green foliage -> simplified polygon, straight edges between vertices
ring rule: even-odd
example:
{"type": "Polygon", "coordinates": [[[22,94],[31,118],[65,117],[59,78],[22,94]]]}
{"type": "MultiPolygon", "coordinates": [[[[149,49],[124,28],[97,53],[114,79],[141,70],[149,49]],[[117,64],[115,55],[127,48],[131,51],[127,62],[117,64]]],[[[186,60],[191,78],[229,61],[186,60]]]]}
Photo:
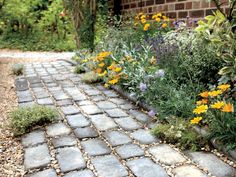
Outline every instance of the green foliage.
{"type": "Polygon", "coordinates": [[[11,120],[11,127],[15,136],[21,135],[25,133],[35,126],[42,125],[46,123],[51,122],[56,119],[57,114],[55,111],[50,108],[43,106],[38,106],[37,104],[37,106],[21,108],[19,108],[10,112],[9,117],[11,120]]]}
{"type": "Polygon", "coordinates": [[[232,29],[232,25],[220,11],[215,11],[217,12],[212,15],[205,17],[206,21],[206,22],[201,21],[199,22],[199,26],[195,29],[199,34],[207,42],[209,47],[213,47],[218,55],[218,59],[219,57],[224,63],[223,67],[219,70],[219,74],[223,76],[222,78],[226,83],[228,80],[235,81],[236,79],[236,35],[234,31],[232,29]]]}
{"type": "Polygon", "coordinates": [[[183,119],[174,117],[169,117],[168,122],[157,125],[152,131],[153,134],[163,139],[169,143],[175,144],[181,149],[190,149],[194,151],[199,150],[204,146],[207,144],[205,139],[198,134],[189,126],[189,122],[183,119]]]}
{"type": "Polygon", "coordinates": [[[68,50],[72,50],[76,49],[73,39],[74,38],[72,24],[70,18],[65,14],[63,5],[62,0],[57,0],[53,1],[47,0],[29,0],[25,1],[15,0],[10,1],[5,1],[0,14],[0,31],[1,37],[0,48],[11,48],[25,50],[54,50],[59,51],[68,50]]]}
{"type": "Polygon", "coordinates": [[[92,71],[85,73],[82,77],[82,81],[89,84],[93,84],[96,83],[101,82],[101,78],[96,73],[92,71]]]}
{"type": "Polygon", "coordinates": [[[16,64],[12,66],[12,73],[17,76],[22,75],[23,75],[24,67],[24,65],[22,64],[16,64]]]}
{"type": "Polygon", "coordinates": [[[77,67],[76,65],[74,72],[77,74],[85,73],[85,68],[83,66],[79,65],[77,67]]]}

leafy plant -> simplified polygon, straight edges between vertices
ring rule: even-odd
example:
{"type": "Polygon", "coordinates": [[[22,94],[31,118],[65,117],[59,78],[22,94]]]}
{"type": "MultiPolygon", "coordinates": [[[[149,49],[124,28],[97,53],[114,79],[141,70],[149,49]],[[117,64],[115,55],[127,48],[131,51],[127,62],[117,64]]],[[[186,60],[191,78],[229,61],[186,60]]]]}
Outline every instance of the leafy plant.
{"type": "Polygon", "coordinates": [[[23,75],[24,65],[22,64],[16,64],[12,66],[12,73],[15,75],[20,76],[18,75],[23,75]]]}
{"type": "Polygon", "coordinates": [[[103,81],[100,79],[102,78],[98,76],[98,74],[93,71],[89,71],[91,72],[88,72],[84,74],[83,73],[82,80],[84,82],[90,84],[97,83],[103,81]]]}
{"type": "Polygon", "coordinates": [[[11,120],[11,127],[15,136],[21,135],[25,133],[35,126],[42,125],[46,123],[51,122],[56,119],[57,114],[55,111],[50,108],[44,106],[40,106],[36,105],[38,106],[29,107],[19,108],[10,112],[9,117],[11,120]]]}
{"type": "Polygon", "coordinates": [[[193,130],[189,125],[188,121],[185,120],[180,118],[173,117],[169,117],[168,122],[160,124],[153,129],[152,132],[155,135],[163,139],[169,143],[176,144],[179,148],[184,149],[190,149],[194,151],[199,150],[204,146],[206,146],[207,145],[207,141],[193,130]]]}
{"type": "Polygon", "coordinates": [[[85,68],[83,66],[79,65],[75,67],[74,72],[77,74],[85,73],[85,68]]]}

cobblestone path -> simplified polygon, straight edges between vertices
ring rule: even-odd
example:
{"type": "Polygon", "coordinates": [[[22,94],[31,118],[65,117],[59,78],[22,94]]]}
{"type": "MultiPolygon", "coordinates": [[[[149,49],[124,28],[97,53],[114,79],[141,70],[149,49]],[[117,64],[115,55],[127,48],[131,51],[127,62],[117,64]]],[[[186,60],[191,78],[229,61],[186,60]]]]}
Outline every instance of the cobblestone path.
{"type": "Polygon", "coordinates": [[[153,120],[128,101],[122,98],[114,91],[108,90],[101,86],[89,85],[82,82],[80,76],[73,74],[73,66],[64,61],[55,61],[29,64],[25,64],[25,76],[16,79],[16,84],[19,106],[29,106],[36,103],[53,107],[57,109],[62,115],[58,117],[58,121],[52,124],[33,131],[21,137],[25,152],[24,157],[24,164],[28,177],[54,177],[58,176],[73,177],[90,177],[94,176],[103,177],[123,177],[127,176],[148,177],[165,177],[169,176],[186,177],[204,177],[208,176],[227,177],[233,177],[236,173],[235,169],[222,161],[218,157],[211,153],[201,152],[181,152],[177,149],[167,144],[161,143],[159,139],[150,134],[150,129],[153,125],[153,120]]]}

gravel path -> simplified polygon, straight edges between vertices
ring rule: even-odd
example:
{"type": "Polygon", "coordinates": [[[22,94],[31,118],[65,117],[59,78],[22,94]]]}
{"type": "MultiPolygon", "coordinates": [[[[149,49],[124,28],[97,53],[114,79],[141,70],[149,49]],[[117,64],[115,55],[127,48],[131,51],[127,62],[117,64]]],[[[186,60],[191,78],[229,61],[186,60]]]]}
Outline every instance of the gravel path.
{"type": "Polygon", "coordinates": [[[106,89],[102,86],[98,85],[87,85],[81,81],[81,76],[76,75],[72,72],[74,68],[69,63],[62,61],[56,61],[54,62],[42,62],[25,64],[25,76],[17,79],[16,84],[19,106],[29,106],[37,103],[53,107],[59,111],[60,115],[57,122],[27,134],[22,137],[22,144],[24,147],[24,166],[27,172],[27,176],[34,177],[54,177],[58,176],[73,177],[90,177],[94,176],[103,177],[123,177],[127,176],[134,177],[165,177],[169,176],[186,177],[204,177],[208,176],[225,177],[235,177],[236,174],[235,163],[226,160],[230,165],[221,160],[222,159],[210,152],[181,152],[173,146],[165,143],[150,134],[150,128],[155,122],[145,113],[141,111],[131,103],[121,97],[115,91],[106,89]]]}

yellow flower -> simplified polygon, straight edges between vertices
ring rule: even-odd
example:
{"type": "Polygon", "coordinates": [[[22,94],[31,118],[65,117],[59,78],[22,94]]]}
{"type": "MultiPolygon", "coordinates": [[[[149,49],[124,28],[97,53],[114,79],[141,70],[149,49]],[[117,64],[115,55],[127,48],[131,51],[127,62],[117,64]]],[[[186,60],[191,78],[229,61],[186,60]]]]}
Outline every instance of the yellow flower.
{"type": "Polygon", "coordinates": [[[118,83],[118,78],[116,78],[111,80],[108,82],[108,83],[113,85],[117,83],[118,83]]]}
{"type": "Polygon", "coordinates": [[[141,19],[141,23],[144,24],[146,23],[146,19],[141,19]]]}
{"type": "Polygon", "coordinates": [[[157,59],[156,61],[155,57],[152,57],[150,60],[151,65],[152,64],[156,64],[157,63],[157,59]]]}
{"type": "Polygon", "coordinates": [[[164,14],[162,17],[164,20],[167,19],[167,18],[164,14]]]}
{"type": "Polygon", "coordinates": [[[98,54],[98,58],[104,58],[112,54],[111,52],[102,52],[98,54]]]}
{"type": "Polygon", "coordinates": [[[157,17],[157,15],[153,15],[152,18],[152,19],[156,19],[157,17]]]}
{"type": "Polygon", "coordinates": [[[223,101],[219,101],[211,105],[211,108],[217,109],[221,109],[225,104],[223,101]]]}
{"type": "Polygon", "coordinates": [[[115,72],[119,72],[123,69],[119,67],[120,68],[115,68],[114,70],[115,72]]]}
{"type": "Polygon", "coordinates": [[[101,68],[97,68],[95,71],[95,72],[100,73],[102,72],[102,69],[101,68]]]}
{"type": "Polygon", "coordinates": [[[220,90],[214,90],[210,92],[208,92],[209,96],[214,97],[218,96],[218,95],[222,94],[222,91],[220,90]]]}
{"type": "Polygon", "coordinates": [[[135,24],[134,22],[134,26],[137,26],[138,25],[137,21],[135,24]]]}
{"type": "Polygon", "coordinates": [[[222,109],[222,112],[234,112],[234,106],[230,103],[227,104],[226,103],[222,109]]]}
{"type": "Polygon", "coordinates": [[[106,88],[110,87],[109,86],[109,84],[105,83],[104,86],[106,88]]]}
{"type": "Polygon", "coordinates": [[[162,28],[166,28],[168,25],[165,23],[163,23],[162,26],[162,28]]]}
{"type": "Polygon", "coordinates": [[[230,85],[228,84],[222,84],[221,86],[220,84],[217,88],[223,91],[223,92],[230,88],[230,85]]]}
{"type": "Polygon", "coordinates": [[[156,21],[159,23],[161,20],[159,17],[155,19],[157,20],[156,21]]]}
{"type": "Polygon", "coordinates": [[[145,31],[149,30],[150,26],[150,24],[148,22],[146,25],[145,23],[143,30],[145,31]]]}
{"type": "Polygon", "coordinates": [[[201,105],[199,106],[193,110],[193,113],[198,114],[204,113],[208,110],[208,106],[206,105],[201,105]]]}
{"type": "Polygon", "coordinates": [[[107,73],[106,69],[103,73],[99,74],[100,77],[102,77],[106,75],[107,73]]]}
{"type": "Polygon", "coordinates": [[[161,13],[157,13],[156,15],[157,17],[161,17],[163,15],[161,13]]]}
{"type": "Polygon", "coordinates": [[[199,94],[199,95],[204,98],[208,98],[208,96],[209,96],[207,91],[205,91],[199,94]]]}
{"type": "Polygon", "coordinates": [[[198,105],[207,104],[208,103],[208,99],[203,99],[199,101],[198,100],[196,104],[198,105]]]}
{"type": "Polygon", "coordinates": [[[101,67],[105,66],[105,63],[103,62],[101,63],[99,63],[98,66],[101,67]]]}
{"type": "Polygon", "coordinates": [[[170,20],[171,19],[168,18],[164,19],[164,21],[169,22],[170,20]]]}
{"type": "Polygon", "coordinates": [[[141,15],[140,19],[141,18],[142,19],[146,19],[146,15],[141,15]]]}
{"type": "Polygon", "coordinates": [[[88,62],[88,59],[84,59],[83,61],[82,59],[82,63],[84,63],[88,62]]]}
{"type": "Polygon", "coordinates": [[[198,124],[202,119],[202,117],[196,117],[191,120],[191,124],[198,124]]]}
{"type": "Polygon", "coordinates": [[[113,70],[116,69],[115,63],[112,63],[108,68],[109,70],[113,70]]]}

